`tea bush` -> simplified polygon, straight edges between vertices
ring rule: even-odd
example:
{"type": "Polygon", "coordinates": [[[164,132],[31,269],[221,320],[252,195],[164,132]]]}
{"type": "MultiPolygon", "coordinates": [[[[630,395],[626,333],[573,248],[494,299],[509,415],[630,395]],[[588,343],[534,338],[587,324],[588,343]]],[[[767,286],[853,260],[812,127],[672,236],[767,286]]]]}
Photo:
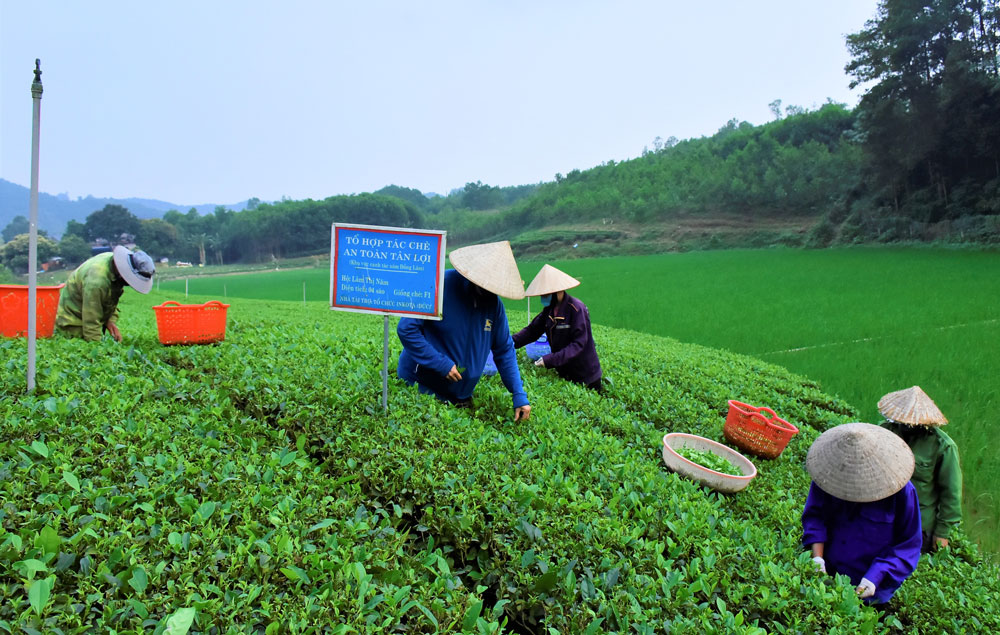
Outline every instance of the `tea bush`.
{"type": "Polygon", "coordinates": [[[198,347],[161,347],[150,306],[161,299],[124,294],[123,343],[40,340],[36,392],[24,396],[24,340],[0,340],[0,632],[137,632],[288,633],[461,632],[479,633],[840,632],[986,632],[1000,629],[998,572],[960,535],[949,553],[926,558],[883,616],[858,601],[848,581],[818,575],[799,544],[799,517],[809,482],[802,463],[810,442],[825,428],[857,417],[848,405],[825,395],[806,379],[751,358],[625,331],[594,327],[608,384],[603,397],[522,361],[522,373],[534,410],[529,422],[512,423],[509,396],[496,376],[481,381],[475,412],[446,407],[391,378],[388,416],[380,406],[382,325],[377,317],[334,313],[319,305],[234,301],[224,344],[198,347]],[[776,461],[755,460],[760,476],[734,497],[716,494],[665,470],[659,455],[663,433],[683,430],[721,441],[727,399],[769,406],[802,430],[776,461]]]}

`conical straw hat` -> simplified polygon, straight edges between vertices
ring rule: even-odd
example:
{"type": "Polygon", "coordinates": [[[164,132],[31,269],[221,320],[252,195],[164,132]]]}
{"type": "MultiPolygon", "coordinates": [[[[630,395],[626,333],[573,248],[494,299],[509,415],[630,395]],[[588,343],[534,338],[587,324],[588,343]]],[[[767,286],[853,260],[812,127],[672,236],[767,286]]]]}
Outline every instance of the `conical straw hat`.
{"type": "Polygon", "coordinates": [[[529,285],[525,292],[525,296],[539,296],[564,291],[579,285],[579,281],[551,265],[545,264],[529,285]]]}
{"type": "Polygon", "coordinates": [[[834,427],[821,434],[809,449],[806,460],[806,469],[819,487],[832,496],[851,502],[869,502],[883,499],[894,494],[904,487],[911,477],[914,469],[914,457],[908,445],[898,436],[888,429],[866,423],[849,423],[834,427]]]}
{"type": "Polygon", "coordinates": [[[947,420],[929,396],[918,386],[914,386],[908,389],[892,392],[882,397],[878,403],[878,408],[881,414],[891,421],[911,425],[921,425],[930,426],[947,424],[947,420]]]}
{"type": "Polygon", "coordinates": [[[509,242],[504,241],[468,246],[452,251],[449,256],[452,265],[461,275],[480,287],[503,297],[518,300],[525,297],[523,284],[509,242]]]}

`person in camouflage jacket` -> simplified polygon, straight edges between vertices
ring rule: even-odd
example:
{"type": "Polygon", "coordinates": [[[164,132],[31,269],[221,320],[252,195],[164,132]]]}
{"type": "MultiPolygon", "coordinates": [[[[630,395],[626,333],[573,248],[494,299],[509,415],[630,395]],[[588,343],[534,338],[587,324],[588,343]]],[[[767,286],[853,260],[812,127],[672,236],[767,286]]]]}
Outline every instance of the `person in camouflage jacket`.
{"type": "Polygon", "coordinates": [[[106,330],[117,341],[121,341],[122,337],[117,322],[119,316],[118,303],[126,285],[141,293],[148,293],[152,286],[152,277],[155,272],[155,266],[151,258],[143,251],[132,252],[123,246],[116,246],[113,251],[96,255],[81,264],[70,276],[60,295],[55,325],[63,335],[93,341],[99,340],[106,330]]]}

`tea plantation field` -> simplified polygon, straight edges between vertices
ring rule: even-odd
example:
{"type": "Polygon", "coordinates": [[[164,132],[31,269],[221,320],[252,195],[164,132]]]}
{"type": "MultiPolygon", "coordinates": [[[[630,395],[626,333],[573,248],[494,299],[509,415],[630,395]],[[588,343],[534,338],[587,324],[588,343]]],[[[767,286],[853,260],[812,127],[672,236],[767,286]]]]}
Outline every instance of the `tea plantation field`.
{"type": "Polygon", "coordinates": [[[512,423],[509,397],[496,377],[483,379],[475,413],[445,407],[391,378],[389,416],[379,408],[382,324],[378,317],[331,312],[321,303],[233,301],[226,342],[212,347],[160,347],[151,306],[177,295],[123,296],[122,342],[39,341],[38,392],[24,396],[24,340],[0,340],[0,632],[410,633],[917,632],[997,632],[1000,628],[1000,573],[961,535],[950,552],[923,559],[884,617],[858,602],[849,583],[820,575],[799,545],[799,517],[809,481],[802,464],[809,445],[826,427],[859,417],[848,404],[823,394],[813,382],[756,359],[635,332],[595,327],[610,388],[603,398],[522,361],[521,369],[534,408],[530,422],[512,423]],[[776,461],[756,460],[760,474],[744,492],[730,497],[711,493],[663,469],[659,441],[667,431],[685,431],[720,440],[728,398],[769,404],[803,430],[776,461]]]}
{"type": "MultiPolygon", "coordinates": [[[[860,247],[822,250],[788,249],[702,252],[553,262],[582,279],[575,293],[589,305],[593,322],[666,336],[750,355],[779,365],[818,381],[825,392],[838,396],[856,408],[862,421],[879,422],[876,404],[884,393],[918,384],[925,389],[951,421],[946,429],[959,446],[965,481],[965,522],[968,532],[987,551],[1000,555],[1000,454],[994,448],[1000,431],[1000,392],[997,388],[1000,362],[1000,250],[860,247]]],[[[516,325],[527,321],[524,302],[507,305],[516,325]]],[[[523,278],[530,280],[543,263],[520,263],[523,278]]]]}

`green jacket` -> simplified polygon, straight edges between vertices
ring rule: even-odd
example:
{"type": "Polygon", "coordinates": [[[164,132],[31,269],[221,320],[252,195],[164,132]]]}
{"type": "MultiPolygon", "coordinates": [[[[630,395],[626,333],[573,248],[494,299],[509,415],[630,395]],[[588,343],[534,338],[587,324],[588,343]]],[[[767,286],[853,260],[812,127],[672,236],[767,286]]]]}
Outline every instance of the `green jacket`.
{"type": "Polygon", "coordinates": [[[56,326],[70,334],[80,334],[85,340],[94,341],[101,339],[104,327],[109,323],[116,323],[119,313],[117,306],[126,282],[119,276],[113,264],[113,256],[110,252],[96,255],[81,264],[70,276],[61,292],[56,319],[56,326]]]}
{"type": "Polygon", "coordinates": [[[950,538],[951,533],[961,520],[962,477],[957,446],[947,433],[935,426],[909,426],[885,422],[883,426],[889,428],[907,442],[914,454],[915,468],[911,481],[917,491],[921,511],[922,529],[932,537],[950,538]]]}

